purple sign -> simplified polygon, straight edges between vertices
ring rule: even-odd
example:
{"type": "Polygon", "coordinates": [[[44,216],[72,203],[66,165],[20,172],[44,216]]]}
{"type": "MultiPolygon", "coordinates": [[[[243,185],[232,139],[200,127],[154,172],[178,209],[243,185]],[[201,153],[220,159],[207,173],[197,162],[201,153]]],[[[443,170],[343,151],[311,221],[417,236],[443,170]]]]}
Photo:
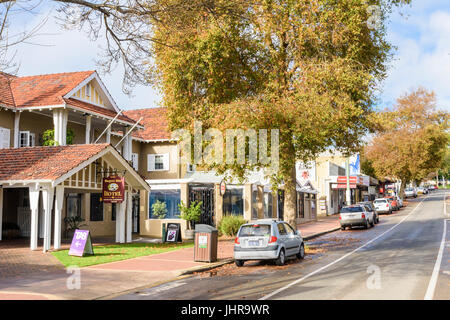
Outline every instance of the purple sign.
{"type": "Polygon", "coordinates": [[[92,246],[92,243],[90,235],[89,230],[80,230],[76,229],[74,234],[70,249],[68,254],[70,255],[82,257],[86,254],[94,254],[92,246]]]}

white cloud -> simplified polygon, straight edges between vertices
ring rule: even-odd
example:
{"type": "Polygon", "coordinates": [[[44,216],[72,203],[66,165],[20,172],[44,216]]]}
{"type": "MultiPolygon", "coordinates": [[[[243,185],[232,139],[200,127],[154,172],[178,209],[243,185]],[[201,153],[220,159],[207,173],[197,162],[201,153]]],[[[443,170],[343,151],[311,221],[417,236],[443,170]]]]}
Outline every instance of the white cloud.
{"type": "Polygon", "coordinates": [[[398,47],[392,67],[383,88],[382,99],[386,104],[391,105],[395,102],[396,98],[403,94],[408,90],[419,86],[423,86],[430,90],[434,90],[437,95],[439,107],[450,111],[450,20],[450,12],[436,10],[424,15],[413,16],[403,22],[399,22],[390,34],[391,42],[398,47]]]}

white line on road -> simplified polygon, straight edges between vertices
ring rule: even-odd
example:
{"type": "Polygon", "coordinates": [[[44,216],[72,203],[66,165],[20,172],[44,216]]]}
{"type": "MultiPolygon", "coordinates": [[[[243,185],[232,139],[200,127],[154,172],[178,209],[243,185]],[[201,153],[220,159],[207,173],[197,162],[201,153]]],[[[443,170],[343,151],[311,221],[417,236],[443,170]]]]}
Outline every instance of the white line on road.
{"type": "Polygon", "coordinates": [[[444,248],[446,240],[446,235],[447,223],[448,219],[444,219],[444,227],[442,239],[440,247],[436,261],[430,281],[425,295],[424,300],[432,300],[434,295],[435,290],[437,283],[440,268],[443,255],[444,248]]]}
{"type": "Polygon", "coordinates": [[[428,196],[422,199],[420,203],[407,215],[399,222],[389,229],[356,249],[346,254],[340,258],[314,271],[301,278],[296,280],[285,286],[259,299],[260,300],[266,300],[279,293],[291,287],[312,276],[343,260],[354,253],[368,245],[381,237],[395,228],[399,225],[405,220],[422,204],[424,200],[428,198],[428,196]]]}

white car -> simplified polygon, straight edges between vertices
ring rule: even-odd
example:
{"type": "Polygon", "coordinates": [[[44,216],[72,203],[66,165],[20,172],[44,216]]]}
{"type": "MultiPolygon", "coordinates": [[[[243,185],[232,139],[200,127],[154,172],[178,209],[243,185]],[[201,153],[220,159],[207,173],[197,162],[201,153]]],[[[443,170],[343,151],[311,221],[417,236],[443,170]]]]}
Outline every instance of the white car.
{"type": "Polygon", "coordinates": [[[384,198],[378,198],[380,199],[375,199],[373,203],[375,207],[375,210],[379,213],[386,213],[391,214],[393,210],[392,206],[388,199],[384,198]]]}
{"type": "Polygon", "coordinates": [[[403,199],[398,196],[396,196],[397,202],[399,206],[399,207],[403,207],[403,199]]]}
{"type": "Polygon", "coordinates": [[[411,197],[417,198],[417,194],[414,188],[407,188],[404,193],[406,198],[411,197]]]}
{"type": "Polygon", "coordinates": [[[346,206],[341,209],[339,219],[342,230],[345,230],[346,226],[350,228],[354,226],[363,226],[366,230],[370,226],[374,227],[375,221],[373,211],[369,211],[365,205],[352,205],[350,206],[346,206]]]}

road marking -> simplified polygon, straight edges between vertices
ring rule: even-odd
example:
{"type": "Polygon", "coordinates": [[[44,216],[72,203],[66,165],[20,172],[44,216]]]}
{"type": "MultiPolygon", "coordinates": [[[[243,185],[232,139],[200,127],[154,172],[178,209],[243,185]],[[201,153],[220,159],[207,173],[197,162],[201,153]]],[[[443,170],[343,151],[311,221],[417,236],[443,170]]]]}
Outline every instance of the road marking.
{"type": "Polygon", "coordinates": [[[395,228],[405,220],[422,205],[424,200],[429,198],[427,197],[423,198],[419,204],[407,215],[399,222],[389,229],[371,240],[367,242],[363,245],[346,254],[340,258],[314,271],[301,278],[296,280],[285,286],[259,299],[260,300],[266,300],[279,293],[289,288],[318,273],[339,262],[343,260],[354,253],[370,244],[395,228]]]}
{"type": "Polygon", "coordinates": [[[436,261],[430,281],[425,295],[424,300],[432,300],[434,295],[435,290],[437,283],[440,268],[443,255],[444,245],[445,247],[446,237],[447,221],[450,221],[450,220],[446,219],[444,221],[444,227],[443,234],[440,247],[436,261]]]}

